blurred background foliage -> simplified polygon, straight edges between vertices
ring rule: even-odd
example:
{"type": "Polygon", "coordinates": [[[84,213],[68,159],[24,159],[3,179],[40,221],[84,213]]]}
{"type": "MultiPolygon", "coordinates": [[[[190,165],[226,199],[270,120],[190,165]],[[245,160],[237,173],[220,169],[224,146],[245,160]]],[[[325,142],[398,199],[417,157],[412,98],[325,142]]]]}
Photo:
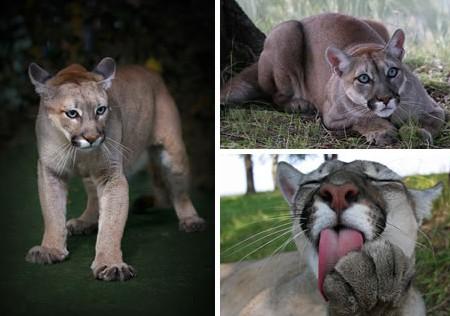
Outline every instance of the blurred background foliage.
{"type": "Polygon", "coordinates": [[[2,61],[0,67],[0,138],[4,140],[12,137],[17,129],[17,124],[24,120],[34,120],[39,100],[28,79],[27,68],[30,62],[36,62],[52,73],[72,63],[79,63],[90,69],[105,56],[114,57],[118,64],[137,63],[157,71],[162,74],[176,100],[182,116],[184,135],[192,161],[198,162],[193,165],[193,172],[203,187],[207,181],[212,185],[213,179],[198,179],[213,171],[214,145],[214,124],[213,89],[214,27],[213,2],[188,0],[184,1],[135,0],[107,1],[96,0],[76,1],[56,1],[20,0],[2,4],[0,24],[0,57],[2,61]]]}
{"type": "MultiPolygon", "coordinates": [[[[250,195],[220,197],[221,210],[220,214],[221,228],[220,237],[221,263],[237,262],[243,260],[252,260],[265,258],[283,252],[296,250],[292,236],[288,206],[278,190],[273,192],[260,192],[250,195]]],[[[450,303],[449,299],[450,291],[450,211],[450,179],[448,173],[441,174],[408,176],[404,179],[406,184],[409,188],[420,189],[430,188],[440,181],[444,184],[444,189],[442,194],[433,204],[432,216],[424,221],[419,234],[416,255],[416,277],[415,284],[423,294],[427,307],[427,315],[438,316],[450,315],[450,303]]]]}
{"type": "MultiPolygon", "coordinates": [[[[257,27],[267,35],[276,24],[292,19],[299,20],[305,17],[328,12],[337,12],[383,22],[391,33],[396,29],[401,28],[406,32],[406,49],[405,62],[419,78],[432,98],[446,109],[450,111],[450,0],[301,0],[235,0],[257,27]]],[[[340,139],[333,137],[321,127],[319,120],[304,120],[295,115],[272,111],[273,107],[264,103],[253,103],[241,108],[221,107],[221,148],[318,148],[368,148],[364,139],[356,137],[347,137],[340,139]]],[[[401,141],[392,148],[450,148],[450,126],[448,121],[432,145],[422,141],[415,131],[416,127],[412,125],[406,127],[401,134],[401,141]]],[[[239,41],[245,42],[245,37],[235,35],[235,39],[230,37],[231,44],[236,39],[237,43],[229,60],[227,60],[228,52],[222,53],[222,85],[231,76],[254,61],[242,59],[242,50],[236,49],[243,46],[239,41]]]]}
{"type": "Polygon", "coordinates": [[[263,32],[267,33],[272,27],[281,22],[292,19],[298,19],[325,12],[338,12],[383,21],[391,32],[398,28],[404,29],[406,33],[408,51],[413,50],[415,54],[426,55],[431,59],[437,57],[448,64],[450,60],[450,0],[431,0],[427,1],[415,0],[378,0],[374,1],[356,0],[304,0],[300,1],[290,0],[236,0],[251,19],[263,32]]]}

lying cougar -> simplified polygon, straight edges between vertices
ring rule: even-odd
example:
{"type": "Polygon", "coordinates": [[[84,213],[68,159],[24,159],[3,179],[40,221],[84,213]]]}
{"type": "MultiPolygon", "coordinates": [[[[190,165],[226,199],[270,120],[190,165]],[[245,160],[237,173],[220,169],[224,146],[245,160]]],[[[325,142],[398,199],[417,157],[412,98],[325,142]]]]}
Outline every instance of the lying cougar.
{"type": "Polygon", "coordinates": [[[403,64],[405,35],[399,28],[389,39],[388,30],[380,23],[339,14],[322,14],[297,21],[289,21],[277,25],[266,38],[263,50],[257,63],[245,69],[225,86],[221,94],[222,103],[239,103],[266,96],[283,109],[290,112],[311,113],[317,111],[321,114],[324,126],[331,131],[352,130],[366,137],[369,142],[379,145],[387,145],[397,141],[397,128],[407,121],[414,121],[420,124],[419,134],[430,144],[445,123],[445,111],[431,99],[415,75],[403,64]]]}
{"type": "Polygon", "coordinates": [[[281,254],[277,257],[256,261],[221,265],[221,316],[250,315],[296,315],[301,316],[330,315],[358,315],[375,316],[388,315],[425,316],[425,306],[420,294],[411,284],[414,277],[415,245],[418,230],[423,218],[429,215],[432,203],[441,193],[442,184],[423,191],[407,189],[397,174],[381,164],[367,161],[356,161],[349,163],[331,161],[324,163],[316,170],[308,174],[302,174],[287,163],[279,163],[277,174],[279,186],[291,209],[291,216],[293,221],[292,234],[299,252],[281,254]]]}
{"type": "Polygon", "coordinates": [[[122,260],[121,241],[128,213],[129,198],[126,174],[147,148],[154,168],[152,182],[157,203],[164,206],[167,195],[172,202],[178,216],[180,229],[188,232],[202,230],[205,224],[204,220],[198,216],[187,192],[188,172],[188,160],[182,138],[179,114],[173,100],[160,76],[139,66],[124,66],[116,70],[114,59],[104,58],[91,73],[79,65],[72,65],[62,70],[52,77],[49,73],[34,63],[29,66],[29,77],[41,99],[36,126],[36,131],[39,157],[38,164],[38,180],[39,194],[45,225],[45,231],[41,245],[31,248],[26,257],[28,262],[47,264],[59,262],[67,258],[66,233],[77,234],[87,233],[98,229],[95,258],[91,266],[94,276],[101,280],[128,280],[135,275],[134,269],[122,260]],[[69,178],[74,175],[82,176],[88,197],[87,207],[79,218],[66,221],[67,184],[69,178]]]}

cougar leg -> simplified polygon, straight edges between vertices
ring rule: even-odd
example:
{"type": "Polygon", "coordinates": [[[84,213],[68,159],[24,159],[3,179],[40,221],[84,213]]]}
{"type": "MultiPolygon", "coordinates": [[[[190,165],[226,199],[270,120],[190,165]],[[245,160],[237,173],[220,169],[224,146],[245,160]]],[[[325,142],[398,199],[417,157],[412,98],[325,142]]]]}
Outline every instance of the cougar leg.
{"type": "Polygon", "coordinates": [[[152,196],[154,199],[154,206],[158,208],[171,208],[171,202],[168,189],[164,181],[164,177],[162,168],[161,163],[161,149],[158,147],[148,149],[150,158],[149,165],[149,170],[151,178],[152,190],[152,196]]]}
{"type": "Polygon", "coordinates": [[[68,230],[71,235],[85,234],[89,234],[95,232],[97,228],[99,210],[99,205],[97,192],[97,188],[94,184],[90,178],[84,178],[83,181],[87,196],[87,205],[84,211],[80,217],[71,219],[66,224],[68,230]]]}
{"type": "Polygon", "coordinates": [[[96,249],[95,258],[91,266],[94,275],[98,280],[113,281],[119,280],[125,281],[130,279],[136,275],[135,271],[133,267],[123,262],[121,246],[121,242],[128,214],[129,199],[128,192],[128,182],[121,170],[97,179],[95,181],[99,197],[99,224],[95,251],[96,249]]]}
{"type": "Polygon", "coordinates": [[[66,214],[67,190],[67,182],[56,175],[38,160],[38,181],[39,195],[44,221],[44,233],[41,245],[31,248],[26,256],[26,260],[33,263],[48,264],[54,263],[62,261],[67,257],[69,253],[66,247],[66,240],[67,232],[65,224],[66,214]]]}
{"type": "Polygon", "coordinates": [[[203,230],[205,227],[205,222],[197,213],[188,194],[189,172],[189,163],[182,137],[180,120],[178,112],[174,102],[172,98],[165,88],[156,97],[156,114],[154,134],[155,145],[158,145],[159,150],[151,155],[158,155],[160,160],[160,175],[178,217],[180,229],[189,232],[203,230]]]}
{"type": "Polygon", "coordinates": [[[304,79],[304,73],[301,67],[304,56],[303,48],[304,46],[304,37],[301,23],[297,21],[287,21],[275,27],[267,37],[265,42],[264,47],[258,62],[258,82],[264,92],[272,95],[273,102],[281,107],[288,112],[310,112],[315,110],[311,103],[304,99],[302,91],[302,86],[304,79]]]}

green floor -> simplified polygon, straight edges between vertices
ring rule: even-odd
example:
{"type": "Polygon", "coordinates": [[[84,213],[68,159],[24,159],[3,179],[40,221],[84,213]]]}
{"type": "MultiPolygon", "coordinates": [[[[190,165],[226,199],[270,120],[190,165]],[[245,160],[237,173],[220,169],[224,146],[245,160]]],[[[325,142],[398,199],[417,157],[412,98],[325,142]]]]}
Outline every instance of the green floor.
{"type": "MultiPolygon", "coordinates": [[[[2,315],[133,315],[213,315],[214,301],[214,214],[212,194],[194,193],[193,198],[199,212],[210,224],[205,232],[189,234],[178,231],[177,220],[173,210],[144,210],[138,214],[130,213],[122,245],[124,260],[135,267],[138,273],[135,279],[122,283],[110,283],[94,280],[89,267],[94,257],[95,236],[82,236],[70,237],[68,241],[69,259],[61,264],[45,266],[26,263],[24,257],[29,248],[40,243],[43,230],[43,226],[36,185],[36,152],[31,125],[7,146],[2,146],[0,154],[0,174],[1,178],[0,203],[0,267],[2,274],[0,278],[0,311],[2,315]]],[[[68,218],[76,216],[83,210],[85,197],[80,181],[73,181],[69,195],[68,218]]],[[[130,181],[131,200],[146,192],[149,185],[145,174],[139,174],[130,181]]]]}

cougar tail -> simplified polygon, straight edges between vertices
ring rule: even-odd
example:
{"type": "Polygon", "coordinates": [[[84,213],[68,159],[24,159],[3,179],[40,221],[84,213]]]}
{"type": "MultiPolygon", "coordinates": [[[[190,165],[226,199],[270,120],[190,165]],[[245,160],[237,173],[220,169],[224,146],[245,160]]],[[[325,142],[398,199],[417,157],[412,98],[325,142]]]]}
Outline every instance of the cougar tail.
{"type": "Polygon", "coordinates": [[[264,99],[266,96],[259,86],[258,83],[258,64],[254,63],[246,68],[241,72],[237,75],[229,80],[225,85],[221,92],[220,100],[221,104],[238,104],[253,100],[260,99],[264,99]]]}

